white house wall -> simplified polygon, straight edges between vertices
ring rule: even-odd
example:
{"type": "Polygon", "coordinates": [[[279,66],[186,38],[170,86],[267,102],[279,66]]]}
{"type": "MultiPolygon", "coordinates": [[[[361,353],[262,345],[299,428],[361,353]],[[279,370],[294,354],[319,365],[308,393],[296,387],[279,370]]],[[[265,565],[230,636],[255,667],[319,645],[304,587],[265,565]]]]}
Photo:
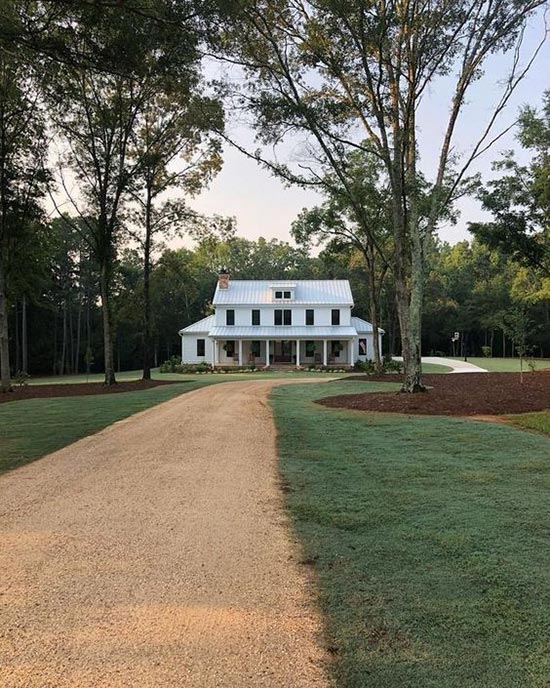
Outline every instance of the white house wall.
{"type": "Polygon", "coordinates": [[[207,333],[193,333],[184,335],[181,337],[182,343],[182,354],[181,352],[182,362],[189,364],[198,364],[204,361],[210,364],[213,362],[213,350],[214,342],[209,338],[207,333]],[[205,356],[197,356],[197,342],[200,338],[205,340],[205,356]]]}

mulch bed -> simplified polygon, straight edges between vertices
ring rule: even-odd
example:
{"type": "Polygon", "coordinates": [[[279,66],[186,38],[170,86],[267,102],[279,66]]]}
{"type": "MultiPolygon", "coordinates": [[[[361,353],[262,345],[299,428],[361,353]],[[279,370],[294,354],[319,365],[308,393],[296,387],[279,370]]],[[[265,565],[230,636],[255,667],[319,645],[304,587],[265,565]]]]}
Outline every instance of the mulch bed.
{"type": "MultiPolygon", "coordinates": [[[[538,411],[550,408],[550,371],[530,371],[523,374],[523,384],[520,384],[520,373],[493,373],[439,374],[422,376],[424,383],[431,388],[426,393],[410,394],[390,392],[381,392],[334,396],[321,399],[317,402],[329,407],[371,411],[409,414],[465,416],[511,414],[538,411]]],[[[401,375],[372,376],[351,376],[348,380],[397,382],[401,380],[401,375]]]]}
{"type": "Polygon", "coordinates": [[[14,386],[12,391],[4,393],[0,392],[0,403],[36,398],[46,398],[106,394],[145,390],[151,388],[163,385],[176,384],[182,384],[177,381],[166,381],[154,380],[148,381],[138,380],[121,382],[111,386],[106,386],[100,383],[51,384],[18,386],[14,386]]]}

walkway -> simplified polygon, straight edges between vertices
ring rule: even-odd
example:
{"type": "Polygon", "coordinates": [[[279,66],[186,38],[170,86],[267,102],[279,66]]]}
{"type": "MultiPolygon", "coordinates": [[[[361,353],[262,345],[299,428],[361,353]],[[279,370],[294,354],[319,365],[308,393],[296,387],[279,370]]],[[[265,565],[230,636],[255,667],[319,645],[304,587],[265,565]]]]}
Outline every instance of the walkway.
{"type": "MultiPolygon", "coordinates": [[[[422,362],[425,363],[445,366],[452,368],[451,373],[483,373],[488,372],[487,370],[471,363],[459,360],[441,357],[434,357],[429,356],[425,357],[422,357],[422,362]]],[[[403,357],[393,356],[394,360],[402,361],[403,357]]]]}
{"type": "Polygon", "coordinates": [[[138,688],[257,688],[323,688],[329,685],[323,671],[327,658],[321,643],[322,624],[312,601],[312,588],[284,512],[276,465],[275,430],[266,397],[276,381],[227,382],[197,390],[139,414],[0,478],[0,685],[4,688],[138,688]]]}

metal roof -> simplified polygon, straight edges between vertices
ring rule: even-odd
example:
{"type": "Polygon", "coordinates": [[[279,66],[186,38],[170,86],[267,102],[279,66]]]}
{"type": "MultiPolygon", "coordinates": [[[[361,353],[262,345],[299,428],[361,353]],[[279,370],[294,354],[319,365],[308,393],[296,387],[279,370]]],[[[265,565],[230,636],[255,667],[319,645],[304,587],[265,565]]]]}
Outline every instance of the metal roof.
{"type": "Polygon", "coordinates": [[[295,338],[300,339],[333,338],[351,338],[356,336],[357,333],[354,327],[338,326],[247,326],[242,327],[238,326],[214,326],[210,331],[209,336],[213,338],[231,339],[256,339],[269,338],[278,340],[295,338]]]}
{"type": "MultiPolygon", "coordinates": [[[[351,324],[355,329],[357,333],[373,333],[373,327],[371,323],[360,318],[352,315],[351,320],[351,324]]],[[[378,328],[379,333],[384,334],[384,329],[378,328]]]]}
{"type": "Polygon", "coordinates": [[[230,279],[228,289],[221,289],[217,286],[213,301],[213,305],[242,305],[271,304],[280,302],[273,299],[273,287],[294,289],[294,299],[284,301],[284,303],[302,305],[313,304],[322,305],[354,305],[349,280],[235,280],[230,279]]]}
{"type": "Polygon", "coordinates": [[[199,321],[179,330],[179,334],[186,333],[209,333],[214,324],[215,316],[211,315],[206,317],[199,321]]]}

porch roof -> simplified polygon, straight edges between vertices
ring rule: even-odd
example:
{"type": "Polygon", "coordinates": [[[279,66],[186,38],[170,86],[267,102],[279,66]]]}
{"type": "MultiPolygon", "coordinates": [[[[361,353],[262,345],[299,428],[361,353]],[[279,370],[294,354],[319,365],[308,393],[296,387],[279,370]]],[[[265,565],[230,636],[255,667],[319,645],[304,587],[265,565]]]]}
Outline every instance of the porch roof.
{"type": "Polygon", "coordinates": [[[282,340],[295,339],[308,340],[333,338],[334,339],[347,339],[354,338],[357,334],[355,328],[346,326],[235,326],[213,326],[209,332],[209,336],[216,339],[244,339],[257,340],[261,339],[282,340]]]}

